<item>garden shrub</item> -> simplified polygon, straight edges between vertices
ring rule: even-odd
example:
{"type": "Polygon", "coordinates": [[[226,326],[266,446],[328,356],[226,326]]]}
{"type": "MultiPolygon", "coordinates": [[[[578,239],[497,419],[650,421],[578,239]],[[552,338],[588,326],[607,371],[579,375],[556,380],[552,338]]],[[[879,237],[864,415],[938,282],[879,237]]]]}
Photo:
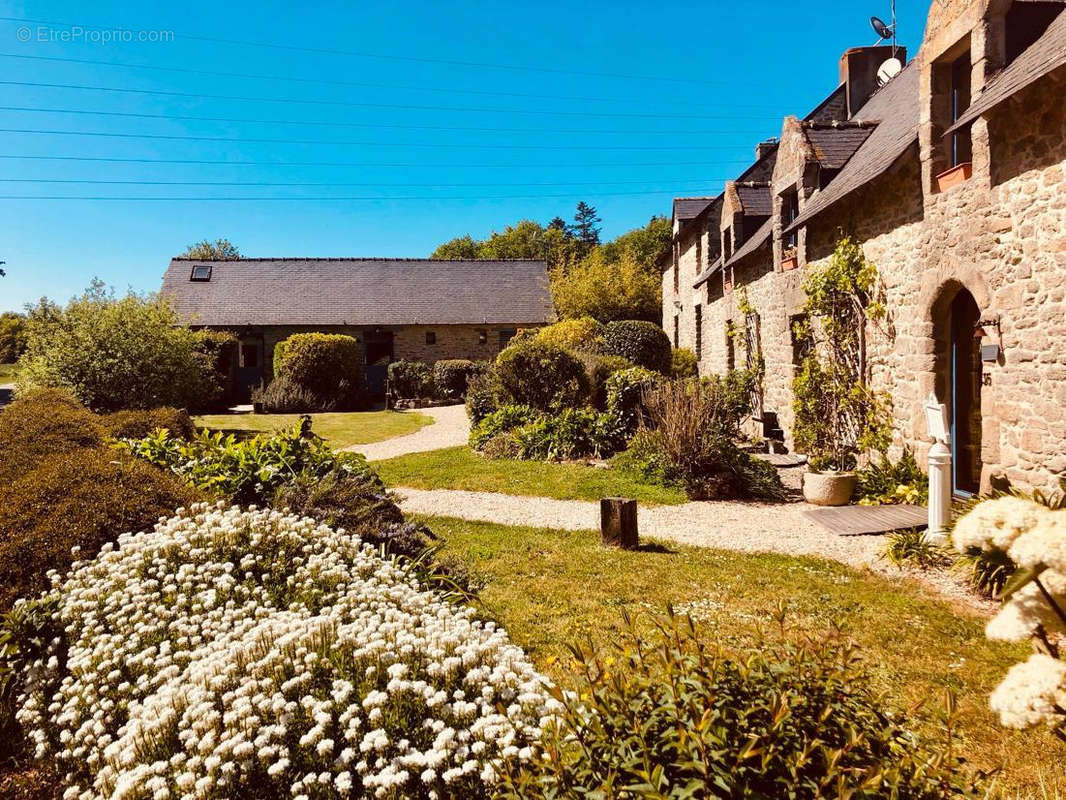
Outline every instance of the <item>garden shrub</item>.
{"type": "Polygon", "coordinates": [[[471,432],[471,446],[491,457],[519,458],[526,460],[560,460],[609,455],[625,444],[624,435],[613,417],[590,408],[567,409],[555,414],[546,414],[527,406],[505,406],[482,420],[471,432]]]}
{"type": "Polygon", "coordinates": [[[16,362],[21,356],[26,346],[26,319],[24,315],[13,312],[2,312],[0,316],[0,364],[8,364],[16,362]]]}
{"type": "Polygon", "coordinates": [[[882,552],[882,556],[901,569],[908,566],[923,570],[949,566],[953,563],[949,551],[945,546],[929,537],[926,531],[918,528],[913,528],[889,533],[886,544],[882,552]]]}
{"type": "Polygon", "coordinates": [[[686,348],[673,348],[671,356],[670,376],[675,379],[686,379],[698,377],[698,361],[694,352],[686,348]]]}
{"type": "Polygon", "coordinates": [[[266,413],[291,414],[332,412],[342,409],[343,404],[339,398],[319,395],[287,377],[275,377],[268,385],[254,388],[251,397],[253,403],[261,404],[266,413]]]}
{"type": "Polygon", "coordinates": [[[239,342],[236,336],[231,332],[204,329],[194,332],[194,348],[202,360],[212,372],[217,389],[214,403],[205,400],[197,404],[196,408],[223,410],[241,401],[234,368],[239,342]]]}
{"type": "Polygon", "coordinates": [[[487,442],[504,433],[509,433],[516,429],[539,419],[541,415],[537,410],[528,406],[509,405],[500,408],[483,418],[472,427],[470,435],[470,446],[476,450],[481,450],[487,442]]]}
{"type": "Polygon", "coordinates": [[[15,598],[36,593],[47,585],[46,574],[51,569],[62,571],[73,562],[72,547],[81,548],[80,557],[90,557],[102,546],[124,532],[150,529],[158,519],[196,500],[199,494],[178,480],[151,465],[104,447],[86,447],[47,456],[34,468],[11,481],[0,484],[0,608],[8,608],[15,598]]]}
{"type": "Polygon", "coordinates": [[[301,409],[306,412],[332,410],[347,410],[357,407],[363,384],[363,357],[359,342],[353,337],[335,334],[305,333],[289,336],[281,345],[281,356],[275,351],[275,379],[279,379],[317,399],[313,406],[301,409]]]}
{"type": "Polygon", "coordinates": [[[526,759],[557,705],[546,693],[546,681],[498,626],[479,619],[472,607],[454,605],[420,586],[407,565],[384,559],[355,536],[275,511],[211,508],[199,505],[161,523],[151,532],[125,536],[95,559],[81,563],[53,590],[62,640],[28,665],[26,690],[18,715],[40,757],[58,765],[73,795],[112,796],[126,786],[151,796],[170,787],[205,798],[262,797],[486,797],[505,765],[526,759]]]}
{"type": "Polygon", "coordinates": [[[665,486],[675,486],[679,483],[666,453],[661,436],[658,432],[646,429],[637,431],[624,450],[616,455],[612,460],[613,467],[645,482],[665,486]]]}
{"type": "Polygon", "coordinates": [[[388,364],[387,373],[390,390],[394,396],[405,399],[429,397],[434,394],[433,370],[426,364],[422,362],[401,359],[388,364]]]}
{"type": "Polygon", "coordinates": [[[727,436],[734,439],[739,436],[742,422],[752,411],[752,397],[757,385],[758,373],[753,369],[737,369],[728,371],[725,375],[713,374],[700,379],[700,383],[703,389],[711,398],[716,409],[715,418],[715,426],[727,436]]]}
{"type": "Polygon", "coordinates": [[[644,396],[663,380],[661,375],[641,367],[631,367],[612,374],[605,384],[606,410],[617,419],[623,430],[631,434],[637,430],[644,418],[646,411],[644,404],[644,396]]]}
{"type": "Polygon", "coordinates": [[[703,798],[794,798],[798,800],[832,797],[875,799],[893,797],[932,800],[981,797],[949,743],[921,741],[907,726],[907,715],[888,706],[874,691],[853,647],[843,642],[802,648],[767,640],[749,652],[730,653],[704,643],[690,620],[669,619],[653,636],[641,635],[631,623],[627,635],[608,650],[573,649],[579,683],[575,692],[559,696],[565,707],[559,723],[550,726],[531,763],[511,766],[505,776],[506,796],[515,798],[610,797],[703,798]]]}
{"type": "Polygon", "coordinates": [[[498,375],[492,366],[474,374],[469,380],[465,402],[467,413],[474,425],[509,401],[498,375]]]}
{"type": "Polygon", "coordinates": [[[668,337],[661,327],[651,322],[635,320],[628,320],[608,323],[604,329],[601,349],[604,354],[620,356],[639,366],[667,375],[671,370],[672,348],[668,337]]]}
{"type": "Polygon", "coordinates": [[[166,429],[176,437],[188,440],[193,438],[196,433],[195,426],[187,411],[171,408],[162,407],[149,410],[127,410],[116,412],[102,416],[101,421],[110,436],[121,439],[126,438],[142,438],[159,429],[166,429]]]}
{"type": "Polygon", "coordinates": [[[15,401],[0,411],[0,486],[9,484],[25,473],[34,469],[48,457],[103,445],[106,437],[106,432],[100,418],[83,407],[69,391],[60,389],[35,389],[19,395],[15,401]]]}
{"type": "Polygon", "coordinates": [[[855,496],[859,505],[911,504],[924,505],[928,502],[928,478],[919,465],[912,449],[905,447],[899,460],[895,463],[891,462],[887,456],[882,454],[879,459],[858,470],[855,496]]]}
{"type": "Polygon", "coordinates": [[[26,350],[20,362],[18,381],[19,392],[34,387],[68,388],[86,407],[99,412],[165,406],[207,409],[215,404],[221,390],[212,364],[200,349],[198,334],[178,324],[176,315],[163,299],[131,294],[119,299],[98,283],[62,308],[44,299],[30,312],[27,321],[26,350]]]}
{"type": "Polygon", "coordinates": [[[571,351],[593,353],[597,351],[604,329],[603,324],[591,317],[562,320],[539,330],[536,341],[571,351]]]}
{"type": "Polygon", "coordinates": [[[511,345],[500,353],[496,362],[496,370],[503,388],[516,404],[531,406],[542,411],[554,411],[581,406],[586,402],[589,394],[589,383],[583,364],[573,355],[563,349],[535,341],[511,345]]]}
{"type": "Polygon", "coordinates": [[[498,434],[484,442],[480,447],[480,451],[487,459],[520,459],[521,451],[518,441],[512,432],[498,434]]]}
{"type": "Polygon", "coordinates": [[[452,359],[435,361],[432,374],[433,385],[443,399],[465,399],[470,378],[479,369],[473,361],[464,359],[452,359]]]}
{"type": "Polygon", "coordinates": [[[784,499],[785,491],[775,468],[767,462],[754,458],[737,447],[728,433],[729,420],[721,397],[698,382],[690,381],[672,381],[664,383],[646,396],[648,425],[657,432],[673,476],[692,500],[744,498],[784,499]]]}
{"type": "Polygon", "coordinates": [[[590,387],[590,398],[593,406],[600,410],[605,410],[607,406],[607,380],[617,372],[633,367],[632,363],[618,356],[607,356],[585,353],[581,353],[579,357],[585,367],[590,387]]]}

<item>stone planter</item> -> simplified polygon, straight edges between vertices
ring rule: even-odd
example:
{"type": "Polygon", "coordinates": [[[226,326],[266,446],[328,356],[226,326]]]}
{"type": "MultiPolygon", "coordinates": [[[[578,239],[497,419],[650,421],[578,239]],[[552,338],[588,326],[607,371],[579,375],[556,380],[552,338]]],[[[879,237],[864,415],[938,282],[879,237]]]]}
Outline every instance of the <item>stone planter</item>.
{"type": "Polygon", "coordinates": [[[965,162],[956,166],[937,175],[936,179],[939,192],[943,192],[968,180],[972,175],[972,162],[965,162]]]}
{"type": "Polygon", "coordinates": [[[856,474],[849,472],[815,472],[807,471],[803,477],[803,496],[808,503],[821,506],[842,506],[848,504],[855,490],[857,479],[856,474]]]}

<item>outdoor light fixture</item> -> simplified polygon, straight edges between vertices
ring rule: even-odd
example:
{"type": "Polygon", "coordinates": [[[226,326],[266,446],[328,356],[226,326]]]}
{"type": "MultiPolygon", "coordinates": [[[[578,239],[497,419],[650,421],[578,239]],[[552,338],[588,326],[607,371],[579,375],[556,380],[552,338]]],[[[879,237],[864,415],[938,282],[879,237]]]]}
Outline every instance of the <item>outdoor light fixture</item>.
{"type": "Polygon", "coordinates": [[[1001,352],[1001,342],[1002,338],[999,318],[993,319],[981,319],[974,326],[974,337],[980,341],[981,359],[983,363],[998,363],[1001,352]],[[991,338],[986,328],[994,328],[996,333],[996,341],[983,341],[991,338]]]}

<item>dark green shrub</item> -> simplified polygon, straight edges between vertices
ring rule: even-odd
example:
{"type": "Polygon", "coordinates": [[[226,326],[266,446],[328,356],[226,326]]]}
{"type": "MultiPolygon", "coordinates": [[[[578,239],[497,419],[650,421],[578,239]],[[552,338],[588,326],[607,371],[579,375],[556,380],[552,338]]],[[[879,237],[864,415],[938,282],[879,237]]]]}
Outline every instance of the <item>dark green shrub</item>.
{"type": "Polygon", "coordinates": [[[318,395],[287,377],[277,377],[264,387],[256,387],[252,392],[252,403],[261,404],[266,413],[319,413],[343,410],[344,405],[339,397],[318,395]]]}
{"type": "Polygon", "coordinates": [[[508,405],[500,408],[484,417],[472,427],[470,437],[470,446],[476,450],[481,450],[486,443],[502,434],[509,433],[516,429],[539,419],[541,415],[537,410],[528,406],[508,405]]]}
{"type": "Polygon", "coordinates": [[[605,384],[605,404],[607,413],[613,415],[625,431],[631,434],[636,431],[641,424],[646,414],[644,403],[645,394],[659,384],[663,379],[660,374],[641,367],[632,367],[613,373],[605,384]]]}
{"type": "Polygon", "coordinates": [[[26,319],[24,315],[12,312],[2,312],[0,316],[0,364],[8,364],[16,362],[21,356],[26,346],[26,319]]]}
{"type": "Polygon", "coordinates": [[[520,458],[528,460],[564,460],[591,457],[607,457],[624,445],[625,439],[614,418],[590,408],[568,408],[556,414],[543,415],[511,432],[518,446],[520,458]]]}
{"type": "Polygon", "coordinates": [[[82,406],[69,391],[58,389],[36,389],[20,394],[16,400],[0,412],[0,485],[8,484],[24,473],[34,469],[49,456],[72,452],[84,448],[99,447],[105,442],[106,432],[100,418],[94,415],[82,406]]]}
{"type": "Polygon", "coordinates": [[[604,354],[620,356],[639,366],[664,374],[670,373],[672,358],[672,349],[668,336],[658,325],[650,322],[634,320],[607,323],[604,329],[601,348],[604,354]]]}
{"type": "Polygon", "coordinates": [[[432,369],[424,362],[410,361],[402,359],[388,364],[388,378],[390,391],[394,396],[405,399],[429,397],[434,395],[434,385],[432,369]]]}
{"type": "Polygon", "coordinates": [[[675,379],[685,379],[698,377],[698,363],[697,358],[694,352],[686,348],[676,348],[672,350],[671,361],[670,376],[675,379]]]}
{"type": "Polygon", "coordinates": [[[658,432],[645,429],[639,431],[633,436],[625,450],[617,454],[612,460],[612,465],[617,469],[649,483],[667,486],[675,486],[679,484],[666,452],[661,436],[658,432]]]}
{"type": "Polygon", "coordinates": [[[465,401],[467,413],[474,425],[509,401],[494,368],[490,367],[473,375],[469,382],[465,401]]]}
{"type": "Polygon", "coordinates": [[[438,360],[433,367],[433,383],[440,396],[445,399],[463,399],[466,395],[470,378],[479,369],[473,361],[462,359],[438,360]]]}
{"type": "Polygon", "coordinates": [[[582,406],[589,396],[589,385],[584,366],[575,356],[560,348],[534,341],[511,345],[501,352],[496,361],[496,370],[503,388],[515,403],[530,406],[543,411],[554,411],[582,406]]]}
{"type": "Polygon", "coordinates": [[[606,356],[586,353],[582,353],[579,357],[585,367],[589,382],[592,406],[602,411],[607,408],[607,380],[617,372],[631,368],[632,363],[618,356],[606,356]]]}
{"type": "Polygon", "coordinates": [[[991,600],[999,599],[1007,583],[1017,570],[1017,565],[1005,552],[997,550],[987,551],[972,547],[967,552],[956,557],[953,568],[962,575],[969,586],[980,595],[991,600]]]}
{"type": "Polygon", "coordinates": [[[560,723],[549,728],[541,749],[528,766],[504,766],[503,794],[524,800],[571,797],[636,798],[792,798],[799,800],[845,796],[856,800],[976,798],[980,796],[949,744],[923,742],[907,726],[907,715],[886,706],[884,698],[875,694],[853,647],[838,641],[802,649],[767,640],[750,652],[731,654],[706,645],[690,622],[672,618],[659,626],[658,636],[647,636],[630,624],[627,636],[605,652],[574,648],[579,684],[572,694],[556,693],[564,706],[560,723]]]}
{"type": "Polygon", "coordinates": [[[302,409],[306,411],[324,410],[327,404],[333,410],[348,410],[358,405],[363,382],[363,357],[359,342],[353,337],[335,334],[307,333],[288,337],[275,351],[275,380],[280,379],[318,399],[315,407],[302,409]]]}
{"type": "Polygon", "coordinates": [[[195,436],[196,430],[191,418],[186,411],[172,408],[163,407],[150,410],[128,410],[116,412],[102,416],[101,421],[110,436],[117,438],[141,439],[158,429],[166,429],[176,437],[188,440],[195,436]]]}
{"type": "Polygon", "coordinates": [[[884,454],[867,466],[857,471],[856,500],[863,505],[876,505],[906,503],[923,505],[928,502],[928,478],[918,463],[911,449],[905,447],[899,460],[893,464],[884,454]]]}
{"type": "Polygon", "coordinates": [[[200,495],[182,482],[151,465],[107,447],[84,447],[44,458],[35,468],[0,486],[0,608],[7,608],[17,596],[32,596],[47,587],[46,572],[52,569],[62,571],[73,562],[72,547],[81,547],[81,558],[94,556],[101,546],[125,532],[151,529],[161,516],[171,516],[175,508],[195,502],[200,495]]]}

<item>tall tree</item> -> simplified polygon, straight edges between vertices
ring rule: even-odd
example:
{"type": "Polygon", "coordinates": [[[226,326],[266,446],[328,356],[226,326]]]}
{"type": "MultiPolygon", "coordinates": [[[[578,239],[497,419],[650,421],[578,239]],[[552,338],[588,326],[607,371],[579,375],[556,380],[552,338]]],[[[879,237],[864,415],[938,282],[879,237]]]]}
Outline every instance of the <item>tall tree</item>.
{"type": "Polygon", "coordinates": [[[220,261],[241,259],[242,255],[237,247],[227,239],[220,238],[212,242],[206,239],[189,246],[179,257],[201,260],[213,260],[220,261]]]}
{"type": "Polygon", "coordinates": [[[468,234],[451,240],[440,245],[434,250],[430,257],[432,259],[450,259],[471,260],[476,259],[479,243],[468,234]]]}
{"type": "Polygon", "coordinates": [[[581,200],[577,205],[574,217],[574,223],[572,227],[573,236],[588,250],[600,243],[600,229],[599,224],[602,220],[598,217],[595,207],[581,200]]]}

